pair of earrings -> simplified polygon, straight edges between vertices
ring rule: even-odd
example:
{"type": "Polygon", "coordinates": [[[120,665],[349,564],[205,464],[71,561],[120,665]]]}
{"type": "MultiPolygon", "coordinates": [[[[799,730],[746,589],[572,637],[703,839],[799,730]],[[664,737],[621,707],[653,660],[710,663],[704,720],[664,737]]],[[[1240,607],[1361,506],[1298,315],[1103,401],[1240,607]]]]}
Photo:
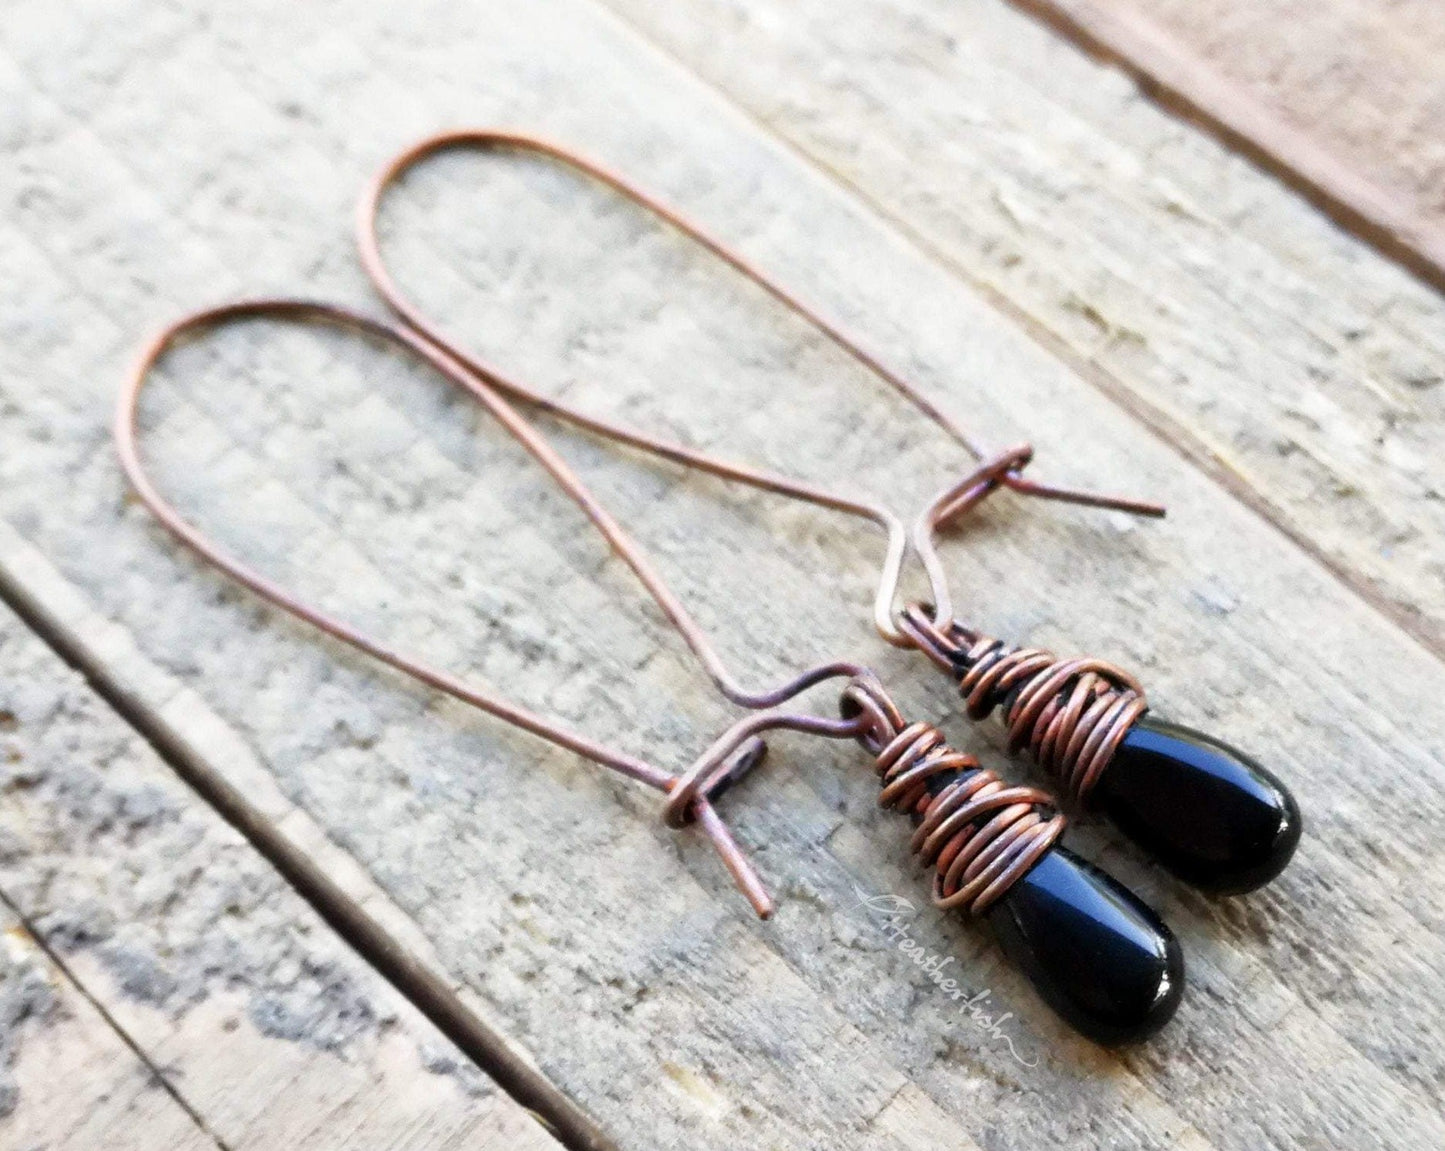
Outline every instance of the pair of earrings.
{"type": "Polygon", "coordinates": [[[1022,477],[1032,453],[1025,446],[990,459],[959,427],[855,341],[695,225],[614,174],[550,143],[508,133],[462,132],[428,138],[397,157],[380,173],[361,202],[361,261],[401,323],[377,320],[335,305],[272,299],[244,301],[183,316],[148,343],[123,389],[115,428],[122,466],[141,499],[180,543],[273,604],[422,682],[666,794],[662,815],[670,826],[698,825],[760,916],[771,914],[772,899],[715,807],[724,790],[762,762],[766,734],[780,729],[857,742],[870,757],[881,784],[880,803],[912,817],[911,849],[934,873],[934,902],[988,919],[999,942],[1050,1005],[1083,1034],[1105,1044],[1144,1039],[1171,1018],[1183,990],[1183,959],[1177,940],[1155,913],[1124,887],[1059,844],[1066,823],[1048,792],[1008,784],[948,743],[936,725],[908,721],[872,670],[853,661],[830,661],[767,690],[748,690],[731,675],[703,632],[633,539],[513,404],[515,400],[681,464],[872,521],[886,530],[888,545],[873,613],[877,630],[892,644],[917,649],[957,680],[972,719],[1002,713],[1012,751],[1024,748],[1079,802],[1096,806],[1182,878],[1218,893],[1251,890],[1280,873],[1300,836],[1299,811],[1280,781],[1227,745],[1148,715],[1143,690],[1129,674],[1099,660],[1061,660],[1042,650],[1010,647],[956,622],[934,535],[1002,486],[1023,494],[1157,515],[1153,506],[1048,487],[1022,477]],[[140,464],[137,429],[138,398],[152,367],[178,339],[225,322],[261,318],[339,326],[391,344],[417,358],[472,395],[545,469],[637,576],[725,698],[748,710],[681,774],[597,743],[408,655],[303,602],[267,577],[224,553],[162,497],[140,464]],[[986,462],[935,498],[909,531],[887,509],[657,440],[542,397],[455,346],[401,293],[382,261],[375,221],[387,187],[429,155],[458,146],[537,151],[594,177],[667,221],[811,322],[986,462]],[[932,603],[896,606],[901,570],[910,553],[919,559],[931,585],[932,603]],[[795,697],[826,682],[838,691],[836,716],[794,709],[795,697]]]}

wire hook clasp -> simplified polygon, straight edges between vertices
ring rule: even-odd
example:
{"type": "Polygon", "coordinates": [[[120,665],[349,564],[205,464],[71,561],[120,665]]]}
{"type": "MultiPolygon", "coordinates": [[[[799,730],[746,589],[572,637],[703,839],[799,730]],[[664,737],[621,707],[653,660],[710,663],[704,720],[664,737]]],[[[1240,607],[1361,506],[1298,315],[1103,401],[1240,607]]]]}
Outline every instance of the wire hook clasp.
{"type": "Polygon", "coordinates": [[[930,611],[908,609],[898,618],[898,629],[926,651],[929,645],[918,636],[917,627],[921,615],[931,615],[932,629],[943,630],[953,623],[954,615],[945,570],[936,549],[937,534],[951,525],[1001,487],[1031,497],[1117,511],[1153,518],[1163,518],[1167,512],[1162,504],[1109,494],[1102,494],[1038,483],[1024,478],[1022,471],[1034,459],[1034,447],[1026,442],[1007,449],[985,461],[965,477],[941,490],[913,522],[910,543],[924,568],[936,596],[930,611]]]}

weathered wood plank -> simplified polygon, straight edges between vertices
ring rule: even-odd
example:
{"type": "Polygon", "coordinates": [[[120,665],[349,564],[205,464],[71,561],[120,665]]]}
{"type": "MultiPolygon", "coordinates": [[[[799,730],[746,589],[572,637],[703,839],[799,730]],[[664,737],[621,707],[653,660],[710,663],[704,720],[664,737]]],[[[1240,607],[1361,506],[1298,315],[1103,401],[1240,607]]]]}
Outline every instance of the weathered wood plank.
{"type": "Polygon", "coordinates": [[[557,1147],[536,1121],[501,1093],[336,937],[242,838],[193,795],[121,721],[10,612],[0,607],[0,995],[0,1144],[17,1148],[364,1147],[368,1148],[557,1147]]]}
{"type": "MultiPolygon", "coordinates": [[[[1066,1146],[1107,1138],[1118,1146],[1440,1145],[1442,910],[1440,664],[939,265],[728,106],[589,6],[561,2],[479,10],[371,6],[283,21],[263,6],[217,20],[139,3],[126,11],[119,43],[95,34],[115,13],[26,5],[0,35],[15,164],[0,172],[5,314],[21,317],[0,343],[0,509],[20,530],[0,537],[0,570],[32,592],[91,655],[123,670],[138,699],[262,802],[283,831],[312,819],[429,945],[428,961],[498,1019],[624,1146],[1066,1146]],[[359,182],[392,147],[438,122],[518,122],[584,143],[797,279],[1000,441],[1031,433],[1056,476],[1163,496],[1176,515],[1150,528],[1030,508],[1005,533],[1000,505],[949,559],[978,617],[1003,633],[1106,654],[1146,670],[1160,709],[1228,731],[1300,786],[1311,830],[1296,865],[1270,893],[1213,905],[1174,885],[1096,826],[1077,841],[1166,909],[1190,950],[1193,989],[1176,1024],[1153,1046],[1112,1057],[1070,1037],[972,929],[921,912],[914,938],[953,955],[970,988],[990,990],[1027,1067],[938,996],[855,908],[855,886],[923,899],[902,864],[904,828],[875,806],[875,786],[848,751],[782,741],[773,764],[725,802],[784,899],[773,923],[753,922],[704,847],[657,824],[654,799],[412,688],[261,610],[177,553],[121,494],[103,423],[136,330],[203,295],[276,285],[358,296],[346,219],[359,182]]],[[[680,765],[715,731],[724,714],[596,541],[516,453],[424,377],[370,349],[260,327],[186,350],[148,406],[149,448],[164,484],[230,544],[354,618],[595,734],[680,765]]],[[[617,204],[543,168],[452,159],[410,181],[388,222],[399,266],[476,346],[583,401],[816,478],[918,496],[961,467],[958,455],[763,300],[617,204]]],[[[730,654],[757,678],[841,650],[876,658],[922,716],[951,713],[945,686],[866,637],[870,539],[799,512],[617,458],[569,438],[566,447],[650,544],[730,654]]],[[[1397,274],[1361,254],[1364,281],[1397,274]]]]}
{"type": "MultiPolygon", "coordinates": [[[[823,0],[778,7],[741,0],[698,0],[668,5],[608,0],[612,6],[882,211],[914,240],[999,300],[1102,387],[1440,653],[1445,653],[1445,564],[1435,543],[1445,525],[1445,464],[1433,441],[1445,413],[1445,309],[1440,296],[1368,251],[1263,173],[1140,97],[1132,83],[999,0],[860,2],[845,21],[823,0]]],[[[993,384],[982,376],[963,382],[968,397],[993,384]]]]}

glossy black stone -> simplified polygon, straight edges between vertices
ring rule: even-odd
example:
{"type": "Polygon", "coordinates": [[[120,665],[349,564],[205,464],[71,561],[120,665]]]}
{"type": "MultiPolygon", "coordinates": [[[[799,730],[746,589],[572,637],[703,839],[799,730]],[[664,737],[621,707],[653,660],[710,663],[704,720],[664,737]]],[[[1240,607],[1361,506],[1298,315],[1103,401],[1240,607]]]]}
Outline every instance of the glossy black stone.
{"type": "Polygon", "coordinates": [[[1278,779],[1240,752],[1209,736],[1146,715],[1135,724],[1094,786],[1089,800],[1122,830],[1181,879],[1214,894],[1234,894],[1253,890],[1275,878],[1290,860],[1301,834],[1301,816],[1292,795],[1278,779]]]}
{"type": "Polygon", "coordinates": [[[985,914],[1006,954],[1026,973],[1044,999],[1080,1033],[1101,1044],[1113,1045],[1147,1039],[1172,1017],[1184,990],[1184,961],[1178,941],[1154,911],[1108,875],[1056,845],[985,914]]]}
{"type": "MultiPolygon", "coordinates": [[[[1056,844],[984,914],[1006,955],[1028,976],[1043,999],[1078,1031],[1094,1041],[1110,1045],[1142,1040],[1161,1028],[1172,1016],[1184,989],[1183,955],[1175,937],[1154,911],[1111,877],[1056,844]]],[[[924,786],[935,796],[967,773],[947,772],[930,777],[924,786]]]]}

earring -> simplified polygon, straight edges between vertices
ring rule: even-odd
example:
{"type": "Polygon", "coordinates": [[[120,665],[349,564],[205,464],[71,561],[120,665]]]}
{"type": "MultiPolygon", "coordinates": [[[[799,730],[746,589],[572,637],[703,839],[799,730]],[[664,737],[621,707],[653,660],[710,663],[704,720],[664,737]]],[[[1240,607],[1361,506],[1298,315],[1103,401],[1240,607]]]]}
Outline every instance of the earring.
{"type": "MultiPolygon", "coordinates": [[[[1059,842],[1066,823],[1047,793],[1031,787],[1009,787],[972,757],[952,749],[936,726],[907,720],[870,669],[842,660],[814,667],[769,690],[747,690],[730,674],[706,636],[633,539],[539,434],[490,384],[451,353],[411,331],[333,305],[263,298],[197,312],[172,323],[146,346],[122,390],[114,432],[122,468],[140,499],[177,541],[268,602],[408,676],[666,795],[661,814],[671,828],[695,825],[709,838],[735,882],[761,917],[769,917],[774,906],[760,878],[715,807],[724,791],[763,762],[769,732],[785,730],[859,744],[869,755],[881,785],[880,804],[908,815],[915,825],[909,848],[933,873],[933,898],[939,907],[987,919],[1004,951],[1026,974],[1044,1000],[1080,1032],[1101,1043],[1134,1041],[1153,1033],[1172,1016],[1183,990],[1183,958],[1176,938],[1149,907],[1107,874],[1072,855],[1059,842]],[[385,644],[357,628],[304,602],[268,577],[227,555],[164,498],[143,469],[136,424],[140,395],[151,369],[174,342],[226,322],[260,318],[334,326],[370,337],[410,354],[471,395],[544,468],[634,573],[724,697],[748,711],[681,773],[600,744],[385,644]],[[796,696],[827,683],[838,691],[836,715],[791,710],[796,696]]],[[[890,531],[890,552],[903,550],[902,530],[890,531]]]]}
{"type": "MultiPolygon", "coordinates": [[[[1302,832],[1299,808],[1285,785],[1263,767],[1223,741],[1152,715],[1140,683],[1125,670],[1098,659],[1060,659],[1044,649],[1015,647],[954,621],[950,612],[911,603],[899,616],[900,627],[929,659],[956,679],[969,717],[978,721],[997,711],[1006,723],[1009,751],[1026,750],[1076,804],[1097,809],[1180,878],[1212,894],[1237,894],[1254,890],[1275,878],[1289,862],[1302,832]]],[[[1032,488],[1019,475],[1032,459],[1032,448],[1025,444],[1003,453],[936,497],[914,526],[913,546],[933,557],[935,534],[1006,484],[1031,494],[1065,498],[1055,491],[1032,488]]]]}
{"type": "Polygon", "coordinates": [[[361,259],[378,293],[409,326],[511,397],[615,440],[718,475],[870,520],[890,531],[895,517],[870,501],[848,498],[777,475],[718,459],[576,411],[517,383],[460,349],[397,287],[382,259],[376,225],[381,200],[389,187],[425,157],[453,148],[502,149],[540,154],[599,181],[651,212],[749,279],[807,321],[925,414],[981,463],[975,472],[940,494],[916,522],[911,545],[929,573],[935,601],[895,610],[893,600],[904,553],[891,542],[873,612],[876,630],[894,645],[915,648],[958,681],[968,716],[978,721],[997,711],[1006,722],[1010,751],[1026,750],[1081,805],[1094,807],[1178,877],[1210,893],[1246,893],[1274,879],[1290,861],[1301,834],[1301,812],[1285,784],[1252,759],[1218,739],[1157,718],[1148,708],[1143,688],[1129,673],[1098,659],[1059,659],[1042,649],[1013,647],[953,618],[933,535],[1001,486],[1023,495],[1160,517],[1164,510],[1155,504],[1052,487],[1022,477],[1033,451],[1027,445],[993,457],[960,426],[848,333],[778,284],[773,278],[682,215],[610,170],[557,144],[521,134],[478,130],[442,134],[420,141],[390,161],[375,178],[361,202],[358,219],[361,259]]]}

